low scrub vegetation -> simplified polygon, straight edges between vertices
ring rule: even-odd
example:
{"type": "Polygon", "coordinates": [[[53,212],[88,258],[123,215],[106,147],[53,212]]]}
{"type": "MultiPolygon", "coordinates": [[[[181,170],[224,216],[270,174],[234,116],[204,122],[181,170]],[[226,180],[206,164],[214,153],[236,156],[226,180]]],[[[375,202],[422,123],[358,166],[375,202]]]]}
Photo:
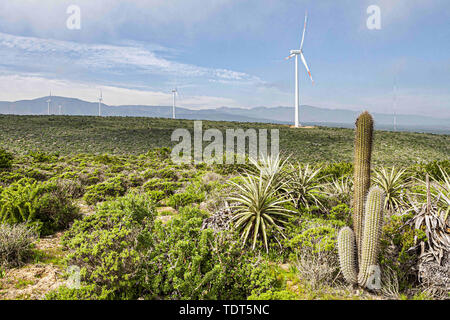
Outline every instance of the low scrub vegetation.
{"type": "MultiPolygon", "coordinates": [[[[448,137],[403,133],[374,133],[374,164],[370,171],[370,184],[384,194],[379,250],[376,259],[382,273],[382,288],[378,290],[361,289],[348,284],[341,269],[338,242],[341,229],[354,227],[355,165],[352,161],[352,130],[319,128],[315,131],[283,129],[281,149],[290,157],[268,157],[257,161],[252,159],[244,165],[176,164],[170,160],[170,148],[152,148],[164,143],[160,126],[168,120],[126,119],[126,125],[107,118],[95,120],[112,126],[110,131],[102,131],[98,141],[86,141],[96,136],[71,141],[69,145],[36,143],[37,151],[10,131],[0,133],[8,142],[21,140],[6,151],[0,148],[0,263],[2,270],[19,267],[33,259],[33,244],[62,230],[62,252],[58,263],[64,267],[75,266],[80,268],[80,289],[63,285],[47,294],[46,299],[378,299],[448,299],[448,279],[445,267],[450,259],[449,183],[450,167],[448,152],[448,137]],[[392,143],[411,156],[397,158],[381,146],[392,143]],[[126,134],[135,129],[133,139],[126,134]]],[[[45,142],[45,133],[33,126],[44,121],[42,116],[29,128],[21,127],[25,135],[32,131],[45,142]]],[[[58,132],[76,132],[58,120],[49,124],[58,132]]],[[[74,117],[74,122],[84,124],[94,120],[74,117]]]]}
{"type": "Polygon", "coordinates": [[[33,254],[33,244],[38,235],[35,229],[24,224],[17,224],[11,225],[2,223],[0,226],[0,268],[6,268],[17,267],[25,263],[33,254]]]}

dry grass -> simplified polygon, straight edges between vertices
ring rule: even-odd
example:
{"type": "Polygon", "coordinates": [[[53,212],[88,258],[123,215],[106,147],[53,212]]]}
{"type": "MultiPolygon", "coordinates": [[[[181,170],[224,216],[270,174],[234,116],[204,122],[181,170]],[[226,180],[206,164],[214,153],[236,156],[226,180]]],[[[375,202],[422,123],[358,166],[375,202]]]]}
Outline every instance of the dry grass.
{"type": "Polygon", "coordinates": [[[305,249],[299,253],[295,262],[295,266],[298,272],[300,278],[308,283],[312,290],[319,290],[322,288],[335,285],[339,276],[339,265],[337,257],[334,252],[326,251],[322,251],[314,252],[313,250],[305,249]]]}
{"type": "Polygon", "coordinates": [[[0,267],[5,268],[17,267],[25,263],[30,257],[32,255],[33,243],[37,238],[38,236],[35,228],[28,227],[24,224],[11,225],[5,224],[0,224],[0,267]]]}

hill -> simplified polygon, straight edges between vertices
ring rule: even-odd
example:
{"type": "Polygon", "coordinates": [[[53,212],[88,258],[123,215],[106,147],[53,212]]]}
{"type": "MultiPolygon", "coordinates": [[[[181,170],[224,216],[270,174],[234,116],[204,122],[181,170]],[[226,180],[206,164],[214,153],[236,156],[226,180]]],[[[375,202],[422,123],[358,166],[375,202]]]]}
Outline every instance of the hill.
{"type": "MultiPolygon", "coordinates": [[[[92,153],[97,154],[108,153],[125,155],[146,153],[150,148],[175,146],[176,142],[171,142],[171,133],[178,128],[186,128],[193,131],[193,120],[175,120],[159,118],[129,117],[50,116],[28,116],[0,115],[0,147],[22,154],[27,153],[32,150],[61,153],[60,154],[92,153]]],[[[241,128],[270,129],[280,129],[280,151],[304,162],[352,161],[354,133],[353,129],[339,128],[317,127],[313,129],[295,129],[285,125],[258,123],[219,122],[203,121],[203,129],[216,128],[220,130],[241,128]]],[[[401,165],[434,160],[445,160],[450,158],[450,135],[442,135],[406,132],[378,131],[375,135],[375,143],[373,160],[375,164],[401,165]]]]}
{"type": "MultiPolygon", "coordinates": [[[[182,107],[177,107],[177,119],[224,121],[250,122],[291,124],[294,113],[293,107],[259,107],[248,109],[223,107],[215,109],[194,110],[182,107]]],[[[353,128],[354,120],[358,116],[358,111],[320,108],[303,105],[300,111],[301,123],[307,125],[317,125],[335,127],[353,128]]],[[[424,132],[450,134],[450,119],[445,117],[441,119],[415,115],[397,115],[397,129],[403,131],[424,132]]],[[[126,116],[172,118],[172,107],[166,106],[125,105],[112,106],[102,104],[102,116],[126,116]]],[[[51,114],[59,114],[59,104],[63,115],[98,115],[98,103],[85,101],[78,99],[52,96],[51,114]]],[[[31,115],[47,115],[47,96],[37,99],[12,102],[0,102],[0,114],[31,115]]],[[[393,118],[391,114],[373,113],[376,124],[376,128],[382,130],[393,130],[393,118]]]]}

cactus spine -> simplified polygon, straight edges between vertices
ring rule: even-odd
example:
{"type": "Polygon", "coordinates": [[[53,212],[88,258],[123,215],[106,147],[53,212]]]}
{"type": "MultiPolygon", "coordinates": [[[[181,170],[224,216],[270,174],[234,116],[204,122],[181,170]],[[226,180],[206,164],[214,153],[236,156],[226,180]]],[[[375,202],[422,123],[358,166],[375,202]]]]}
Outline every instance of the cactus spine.
{"type": "Polygon", "coordinates": [[[370,187],[370,166],[372,149],[373,133],[373,117],[367,112],[363,112],[358,118],[356,122],[355,148],[354,157],[354,178],[353,217],[354,230],[356,239],[356,245],[360,255],[361,252],[363,224],[364,212],[364,203],[370,187]]]}
{"type": "Polygon", "coordinates": [[[355,238],[354,233],[349,227],[345,227],[339,232],[338,239],[338,248],[341,270],[345,278],[349,283],[353,284],[357,284],[357,274],[356,272],[357,268],[355,256],[356,252],[355,247],[355,238]]]}
{"type": "Polygon", "coordinates": [[[367,283],[370,273],[370,267],[377,265],[380,238],[381,234],[383,218],[383,213],[384,193],[380,187],[372,187],[369,192],[366,203],[365,210],[364,228],[363,235],[359,265],[358,284],[364,287],[367,287],[367,283]]]}
{"type": "Polygon", "coordinates": [[[347,282],[365,287],[374,287],[370,285],[370,276],[377,264],[380,237],[383,219],[383,214],[384,192],[378,187],[374,187],[369,190],[370,186],[370,165],[372,146],[373,124],[373,119],[369,113],[365,112],[360,116],[356,122],[355,155],[354,176],[354,231],[347,227],[343,228],[339,233],[338,238],[338,250],[341,270],[347,282]]]}

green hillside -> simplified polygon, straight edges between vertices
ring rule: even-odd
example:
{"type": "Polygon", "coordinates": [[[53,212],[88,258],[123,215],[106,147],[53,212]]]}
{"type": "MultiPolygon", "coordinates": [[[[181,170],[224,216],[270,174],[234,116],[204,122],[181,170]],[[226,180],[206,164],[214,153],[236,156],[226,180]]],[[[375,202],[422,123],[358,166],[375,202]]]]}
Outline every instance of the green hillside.
{"type": "MultiPolygon", "coordinates": [[[[120,155],[129,154],[142,154],[155,147],[170,147],[176,144],[170,140],[173,131],[177,128],[193,129],[193,120],[175,120],[155,118],[111,117],[104,118],[83,116],[22,116],[0,115],[0,147],[21,154],[34,150],[58,153],[64,155],[82,153],[108,153],[120,155]]],[[[280,125],[228,122],[203,121],[203,129],[216,128],[221,130],[242,128],[269,129],[280,129],[280,151],[304,162],[319,162],[352,161],[353,138],[354,132],[350,129],[318,127],[313,129],[296,129],[280,125]]],[[[442,135],[402,132],[376,131],[373,163],[389,165],[410,164],[417,162],[450,159],[450,135],[442,135]]]]}

